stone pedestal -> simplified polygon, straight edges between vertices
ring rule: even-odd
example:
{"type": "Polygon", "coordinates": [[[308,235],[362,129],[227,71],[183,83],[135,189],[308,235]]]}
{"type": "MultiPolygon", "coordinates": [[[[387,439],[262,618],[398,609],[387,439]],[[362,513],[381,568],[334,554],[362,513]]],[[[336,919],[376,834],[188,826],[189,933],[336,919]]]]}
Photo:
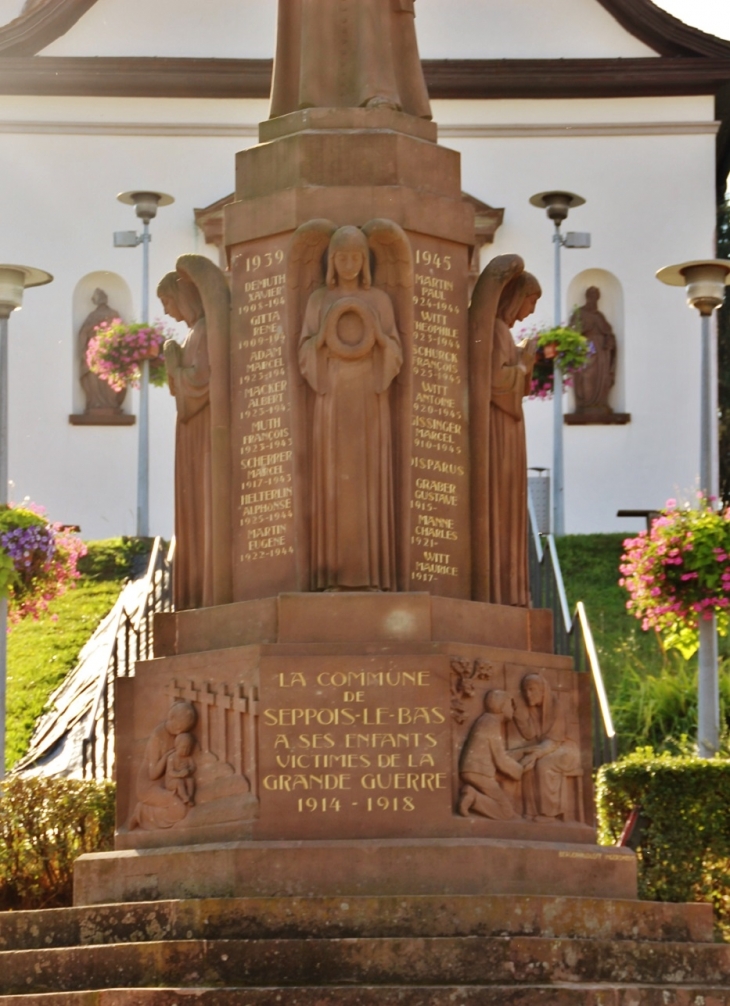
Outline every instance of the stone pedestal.
{"type": "Polygon", "coordinates": [[[74,905],[87,905],[188,898],[363,897],[459,895],[476,897],[503,895],[556,896],[590,898],[636,898],[636,858],[630,850],[602,848],[589,845],[469,838],[465,839],[392,839],[345,841],[236,842],[177,848],[84,855],[77,863],[74,879],[74,905]]]}
{"type": "MultiPolygon", "coordinates": [[[[155,659],[137,664],[136,676],[118,681],[116,713],[118,806],[117,852],[82,858],[76,868],[77,897],[86,902],[144,897],[489,892],[634,896],[636,879],[633,853],[596,847],[591,776],[590,698],[588,676],[574,672],[570,660],[553,654],[551,613],[444,598],[425,593],[286,594],[214,608],[155,616],[155,659]],[[502,820],[463,810],[460,770],[464,745],[484,715],[486,694],[506,691],[520,716],[526,715],[524,680],[527,674],[545,682],[555,719],[563,724],[564,748],[577,752],[578,762],[557,778],[557,817],[537,820],[528,793],[536,800],[545,781],[534,774],[529,785],[496,777],[512,811],[502,820]],[[169,769],[171,752],[177,748],[172,709],[190,710],[184,729],[194,752],[189,806],[169,769]]],[[[503,723],[508,755],[525,743],[513,721],[503,723]]]]}

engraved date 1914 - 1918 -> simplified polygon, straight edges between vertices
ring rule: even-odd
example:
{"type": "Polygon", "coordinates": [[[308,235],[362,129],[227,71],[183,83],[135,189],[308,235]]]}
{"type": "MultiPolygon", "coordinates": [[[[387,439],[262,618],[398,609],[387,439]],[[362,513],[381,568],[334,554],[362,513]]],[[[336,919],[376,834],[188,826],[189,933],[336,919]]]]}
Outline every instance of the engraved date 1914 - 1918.
{"type": "MultiPolygon", "coordinates": [[[[367,812],[379,811],[406,812],[411,812],[415,810],[415,804],[412,797],[386,797],[382,796],[376,798],[368,797],[364,803],[367,812]]],[[[342,801],[337,798],[320,798],[310,797],[298,799],[298,812],[339,812],[342,808],[342,801]]],[[[352,802],[351,807],[359,807],[359,802],[352,802]]]]}

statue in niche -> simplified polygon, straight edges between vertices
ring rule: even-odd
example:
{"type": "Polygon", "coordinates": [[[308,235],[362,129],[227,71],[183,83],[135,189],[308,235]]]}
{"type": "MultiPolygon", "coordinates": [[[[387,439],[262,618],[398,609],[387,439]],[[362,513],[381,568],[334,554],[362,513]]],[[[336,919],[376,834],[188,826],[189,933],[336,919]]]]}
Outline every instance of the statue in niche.
{"type": "Polygon", "coordinates": [[[109,306],[107,293],[102,288],[96,288],[91,298],[94,308],[81,325],[78,335],[78,344],[80,371],[80,381],[86,400],[84,412],[88,415],[99,414],[99,418],[113,414],[120,414],[122,405],[126,395],[126,389],[117,392],[102,378],[91,372],[86,359],[86,355],[89,342],[97,334],[95,329],[103,323],[109,323],[119,319],[119,313],[109,306]]]}
{"type": "MultiPolygon", "coordinates": [[[[401,227],[387,220],[373,220],[362,229],[316,220],[300,227],[294,236],[289,258],[290,307],[295,318],[303,303],[303,321],[290,329],[299,330],[298,363],[301,374],[314,396],[313,408],[303,407],[300,412],[311,431],[309,447],[310,497],[310,590],[397,590],[396,497],[393,472],[398,469],[398,434],[405,435],[409,425],[394,412],[393,386],[403,366],[404,350],[409,349],[412,330],[413,265],[410,244],[401,227]],[[322,266],[327,253],[326,277],[322,266]],[[371,253],[376,265],[371,273],[371,253]]],[[[396,413],[405,403],[396,395],[396,413]]]]}
{"type": "Polygon", "coordinates": [[[485,711],[472,726],[461,753],[460,764],[460,776],[462,787],[459,796],[459,813],[465,817],[475,814],[495,820],[508,821],[518,816],[511,799],[501,783],[506,779],[518,781],[523,777],[523,767],[512,752],[507,751],[505,740],[505,725],[514,717],[514,703],[506,691],[497,689],[488,691],[484,700],[485,711]]]}
{"type": "Polygon", "coordinates": [[[168,339],[164,347],[169,387],[177,406],[175,462],[175,518],[176,552],[174,568],[174,597],[177,610],[198,608],[230,601],[230,496],[228,352],[230,325],[230,293],[226,278],[218,267],[204,256],[186,255],[178,259],[176,271],[165,275],[156,290],[167,315],[188,325],[190,331],[182,344],[168,339]]]}
{"type": "Polygon", "coordinates": [[[538,673],[529,673],[521,680],[521,691],[524,703],[516,708],[514,722],[519,732],[528,743],[520,749],[521,764],[524,771],[522,782],[525,815],[534,820],[544,822],[565,821],[568,810],[567,778],[581,775],[581,761],[579,747],[567,734],[566,719],[556,695],[545,677],[538,673]]]}
{"type": "Polygon", "coordinates": [[[598,307],[600,296],[600,289],[592,285],[586,292],[586,304],[575,311],[570,322],[571,326],[577,329],[592,343],[594,350],[586,366],[575,374],[573,381],[576,401],[576,413],[599,416],[610,415],[613,411],[608,401],[611,390],[615,384],[617,357],[617,339],[610,324],[598,307]]]}
{"type": "Polygon", "coordinates": [[[536,350],[536,339],[530,339],[516,345],[510,330],[515,323],[524,320],[533,313],[542,291],[536,278],[524,270],[524,261],[517,255],[505,255],[493,259],[482,273],[474,293],[470,310],[470,387],[473,406],[472,461],[474,468],[472,502],[474,511],[475,599],[523,607],[529,606],[529,588],[527,538],[527,455],[522,399],[529,391],[536,350]],[[489,389],[489,410],[485,405],[485,382],[489,389]]]}
{"type": "Polygon", "coordinates": [[[277,44],[270,114],[272,118],[309,107],[338,107],[391,108],[419,117],[431,119],[429,99],[418,51],[413,0],[279,0],[277,44]]]}
{"type": "Polygon", "coordinates": [[[165,786],[167,790],[176,794],[182,802],[188,806],[193,806],[194,802],[195,782],[194,778],[196,767],[192,754],[195,744],[195,739],[192,734],[184,732],[178,734],[175,738],[173,750],[167,755],[165,774],[165,786]]]}
{"type": "MultiPolygon", "coordinates": [[[[177,737],[184,734],[190,737],[197,720],[197,715],[194,706],[189,702],[180,700],[173,703],[165,721],[156,728],[148,740],[137,780],[137,804],[130,819],[129,829],[151,830],[172,827],[184,819],[192,803],[192,796],[188,794],[188,786],[182,786],[185,797],[181,797],[179,786],[168,787],[167,772],[170,757],[175,753],[177,737]]],[[[175,782],[192,781],[192,775],[175,782]]],[[[195,738],[190,748],[191,755],[195,738]]]]}

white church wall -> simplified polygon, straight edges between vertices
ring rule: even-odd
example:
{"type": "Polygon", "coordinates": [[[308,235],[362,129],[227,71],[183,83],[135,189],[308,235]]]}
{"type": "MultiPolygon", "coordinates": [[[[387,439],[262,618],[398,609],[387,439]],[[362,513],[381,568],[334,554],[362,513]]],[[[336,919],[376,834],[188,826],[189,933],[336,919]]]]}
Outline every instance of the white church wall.
{"type": "MultiPolygon", "coordinates": [[[[596,0],[468,0],[417,0],[419,42],[422,58],[597,58],[657,56],[655,52],[625,31],[596,0]]],[[[99,0],[67,34],[44,49],[44,56],[209,56],[236,58],[269,58],[274,54],[277,0],[181,0],[99,0]]]]}

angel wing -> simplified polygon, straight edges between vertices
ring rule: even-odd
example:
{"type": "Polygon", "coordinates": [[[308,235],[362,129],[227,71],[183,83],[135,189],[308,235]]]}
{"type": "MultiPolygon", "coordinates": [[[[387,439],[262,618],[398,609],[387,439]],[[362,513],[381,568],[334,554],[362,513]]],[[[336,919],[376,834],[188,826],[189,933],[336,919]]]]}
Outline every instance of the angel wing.
{"type": "Polygon", "coordinates": [[[403,352],[403,365],[395,383],[392,405],[394,440],[394,484],[398,532],[397,539],[398,554],[397,565],[399,590],[410,590],[410,534],[405,533],[410,521],[411,471],[413,373],[414,291],[414,265],[411,244],[404,230],[396,223],[388,219],[376,218],[367,223],[362,229],[367,238],[374,260],[374,284],[388,294],[393,304],[397,329],[400,334],[403,352]]]}
{"type": "Polygon", "coordinates": [[[211,260],[204,256],[190,254],[179,257],[175,266],[179,275],[193,283],[199,291],[204,310],[210,371],[211,449],[211,480],[213,592],[214,604],[224,604],[232,601],[231,486],[230,402],[230,331],[231,297],[228,281],[223,273],[211,260]]]}
{"type": "Polygon", "coordinates": [[[287,257],[286,269],[287,283],[287,329],[289,344],[289,358],[293,366],[290,372],[298,375],[297,350],[307,304],[312,293],[325,282],[325,256],[331,239],[337,228],[333,221],[321,218],[306,222],[297,229],[292,237],[287,257]]]}
{"type": "MultiPolygon", "coordinates": [[[[310,471],[311,449],[310,437],[312,404],[308,395],[306,381],[299,368],[298,349],[307,305],[311,294],[325,283],[325,255],[337,226],[330,220],[318,218],[301,225],[293,234],[287,255],[286,272],[287,367],[289,378],[293,383],[291,428],[296,470],[301,473],[310,471]]],[[[304,478],[297,478],[294,487],[294,509],[296,526],[299,590],[307,591],[311,582],[309,557],[310,539],[308,519],[310,504],[304,478]]]]}
{"type": "Polygon", "coordinates": [[[401,227],[394,222],[386,219],[376,218],[367,223],[362,229],[367,238],[375,262],[374,281],[376,286],[388,293],[394,305],[397,327],[403,341],[404,363],[401,374],[410,373],[410,357],[412,345],[414,318],[413,296],[414,280],[414,264],[410,241],[401,227]]]}
{"type": "Polygon", "coordinates": [[[488,603],[490,599],[489,510],[489,471],[490,411],[494,330],[500,298],[506,286],[521,274],[525,267],[523,259],[517,255],[503,255],[492,259],[481,274],[474,291],[469,311],[469,375],[471,479],[472,541],[472,599],[488,603]]]}

